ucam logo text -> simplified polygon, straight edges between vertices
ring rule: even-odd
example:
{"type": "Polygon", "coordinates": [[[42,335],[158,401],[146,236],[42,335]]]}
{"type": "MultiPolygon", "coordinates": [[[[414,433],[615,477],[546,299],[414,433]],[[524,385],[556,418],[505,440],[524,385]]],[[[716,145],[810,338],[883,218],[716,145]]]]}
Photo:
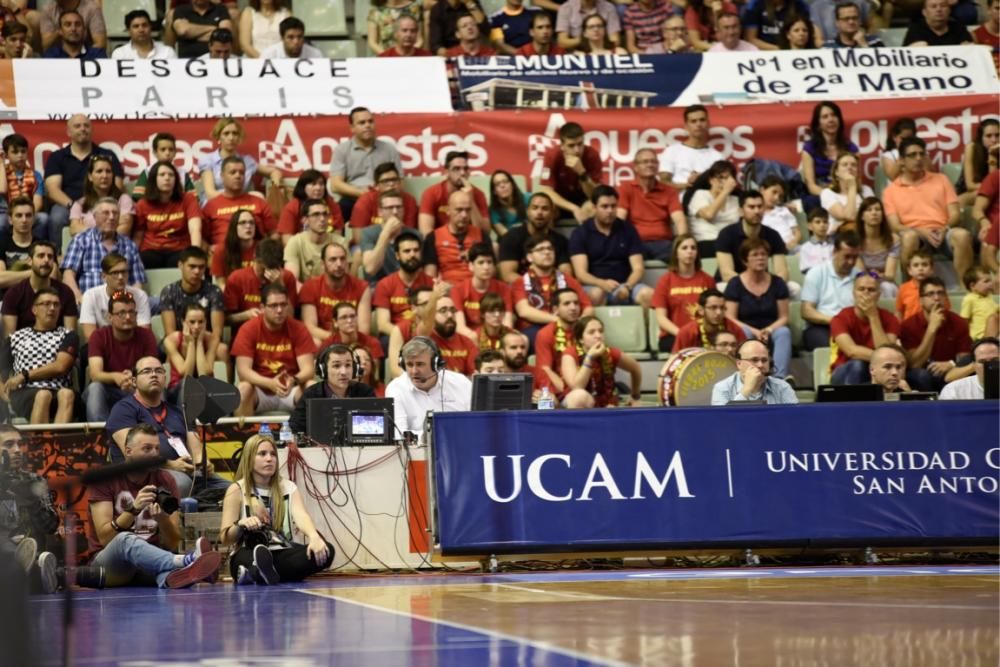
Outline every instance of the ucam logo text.
{"type": "Polygon", "coordinates": [[[595,453],[591,459],[583,464],[575,463],[571,454],[557,453],[547,454],[533,458],[525,465],[525,455],[508,455],[504,464],[509,466],[509,471],[504,471],[502,479],[510,479],[510,488],[501,493],[497,487],[497,456],[482,456],[484,489],[491,500],[500,503],[511,503],[525,491],[539,499],[550,502],[593,501],[592,494],[598,488],[612,500],[640,500],[646,498],[645,492],[651,492],[653,497],[662,498],[673,480],[676,498],[695,498],[689,489],[681,454],[675,451],[662,473],[657,472],[641,451],[636,453],[633,465],[626,470],[612,470],[600,453],[595,453]],[[552,481],[557,478],[561,480],[562,488],[555,488],[552,481]],[[631,495],[626,498],[621,488],[631,489],[631,495]]]}

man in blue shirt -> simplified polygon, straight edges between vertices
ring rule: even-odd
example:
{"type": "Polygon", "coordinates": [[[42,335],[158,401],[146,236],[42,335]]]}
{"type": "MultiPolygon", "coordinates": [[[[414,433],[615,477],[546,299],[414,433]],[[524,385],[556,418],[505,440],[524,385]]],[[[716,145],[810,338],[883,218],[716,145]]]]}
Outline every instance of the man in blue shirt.
{"type": "Polygon", "coordinates": [[[119,217],[118,203],[114,198],[106,197],[99,200],[94,207],[95,227],[79,234],[70,242],[61,266],[63,270],[63,282],[74,292],[78,303],[82,301],[83,292],[103,283],[101,262],[108,253],[116,252],[127,259],[129,270],[129,284],[139,290],[143,290],[143,285],[146,281],[146,276],[138,248],[131,239],[117,232],[119,217]]]}
{"type": "Polygon", "coordinates": [[[854,278],[858,271],[854,268],[860,253],[860,240],[855,232],[837,232],[834,241],[834,252],[831,259],[811,269],[806,275],[801,295],[802,306],[801,311],[802,318],[808,323],[803,333],[803,343],[806,350],[830,346],[830,320],[844,309],[854,305],[854,278]]]}
{"type": "Polygon", "coordinates": [[[85,35],[84,22],[81,14],[74,10],[67,10],[59,16],[59,41],[41,53],[43,58],[92,60],[108,57],[104,49],[91,46],[87,47],[84,42],[85,35]]]}
{"type": "Polygon", "coordinates": [[[767,346],[758,340],[752,339],[741,344],[736,353],[737,372],[715,384],[712,394],[711,405],[726,405],[731,402],[750,401],[762,401],[768,404],[797,404],[798,400],[792,387],[783,380],[769,376],[771,368],[771,358],[767,346]]]}
{"type": "Polygon", "coordinates": [[[570,258],[575,276],[584,287],[594,306],[607,304],[613,305],[636,304],[649,308],[653,291],[651,287],[641,283],[644,271],[643,246],[635,227],[617,217],[618,195],[614,188],[601,184],[594,189],[591,198],[595,208],[595,215],[575,230],[570,238],[569,245],[570,258]]]}

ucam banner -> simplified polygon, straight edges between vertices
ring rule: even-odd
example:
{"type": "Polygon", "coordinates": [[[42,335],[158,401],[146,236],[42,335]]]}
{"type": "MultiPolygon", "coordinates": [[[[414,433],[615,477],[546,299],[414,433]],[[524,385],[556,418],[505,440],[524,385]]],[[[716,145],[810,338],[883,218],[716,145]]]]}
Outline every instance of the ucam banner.
{"type": "Polygon", "coordinates": [[[599,550],[830,545],[899,545],[995,543],[1000,533],[998,403],[984,402],[893,403],[533,412],[450,413],[434,415],[431,458],[436,540],[443,554],[599,550]]]}
{"type": "Polygon", "coordinates": [[[701,104],[873,99],[998,92],[997,77],[989,49],[980,45],[952,47],[849,49],[659,55],[573,54],[549,56],[497,56],[459,59],[457,69],[463,107],[474,110],[509,108],[636,108],[701,104]]]}
{"type": "Polygon", "coordinates": [[[103,119],[174,119],[231,116],[299,116],[344,114],[355,106],[365,106],[379,113],[446,113],[452,110],[444,60],[436,58],[385,59],[369,58],[333,59],[226,59],[101,60],[89,61],[34,59],[20,59],[13,61],[16,118],[28,120],[52,120],[54,111],[72,111],[103,119]]]}

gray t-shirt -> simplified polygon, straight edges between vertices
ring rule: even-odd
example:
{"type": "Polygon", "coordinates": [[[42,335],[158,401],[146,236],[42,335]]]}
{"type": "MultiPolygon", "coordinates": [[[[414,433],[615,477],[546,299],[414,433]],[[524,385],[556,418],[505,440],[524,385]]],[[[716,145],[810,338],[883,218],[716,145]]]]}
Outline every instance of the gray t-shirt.
{"type": "Polygon", "coordinates": [[[366,189],[374,183],[374,168],[385,162],[393,162],[400,176],[404,174],[398,152],[394,145],[384,141],[376,139],[371,149],[365,149],[356,143],[355,139],[351,138],[340,143],[335,148],[330,168],[330,174],[341,176],[348,184],[361,189],[366,189]]]}

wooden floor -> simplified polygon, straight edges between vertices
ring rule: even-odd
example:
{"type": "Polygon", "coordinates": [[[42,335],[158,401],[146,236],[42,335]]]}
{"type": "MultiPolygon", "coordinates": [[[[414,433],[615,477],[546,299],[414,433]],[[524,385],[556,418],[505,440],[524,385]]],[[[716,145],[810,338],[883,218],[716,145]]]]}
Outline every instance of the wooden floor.
{"type": "MultiPolygon", "coordinates": [[[[488,575],[338,576],[271,588],[204,585],[188,591],[160,592],[125,589],[80,594],[77,606],[78,634],[142,636],[152,632],[162,640],[149,642],[146,656],[118,652],[114,642],[76,640],[82,665],[209,665],[223,657],[242,659],[229,664],[348,665],[489,665],[824,666],[996,666],[1000,661],[1000,570],[996,567],[875,567],[849,568],[634,570],[607,572],[550,572],[488,575]]],[[[60,602],[55,596],[32,599],[49,629],[60,602]]],[[[58,641],[45,646],[46,664],[56,664],[58,641]]]]}

